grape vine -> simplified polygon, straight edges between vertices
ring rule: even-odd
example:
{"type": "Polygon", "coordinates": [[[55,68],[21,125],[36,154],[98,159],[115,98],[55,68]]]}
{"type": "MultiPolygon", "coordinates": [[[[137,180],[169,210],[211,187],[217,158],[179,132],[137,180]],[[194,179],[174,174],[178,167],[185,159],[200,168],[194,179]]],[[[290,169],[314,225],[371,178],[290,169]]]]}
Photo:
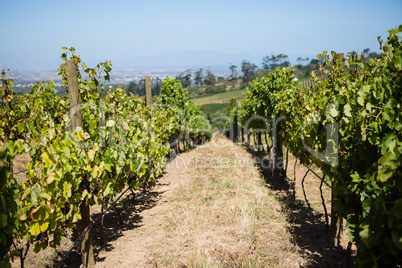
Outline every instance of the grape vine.
{"type": "Polygon", "coordinates": [[[402,26],[388,31],[389,35],[385,42],[379,38],[380,47],[384,54],[383,58],[366,60],[363,55],[348,53],[348,60],[342,59],[334,52],[324,52],[317,57],[323,62],[321,68],[313,72],[311,78],[314,84],[310,89],[302,88],[300,83],[292,81],[294,76],[292,68],[278,68],[265,77],[253,81],[241,105],[242,125],[253,115],[262,115],[267,118],[285,116],[286,120],[281,120],[278,125],[278,140],[306,165],[313,163],[318,166],[331,181],[333,193],[333,212],[346,219],[351,241],[355,242],[358,248],[356,267],[394,267],[402,262],[402,166],[401,162],[402,146],[402,47],[401,37],[402,26]],[[330,72],[325,74],[324,69],[330,72]]]}
{"type": "MultiPolygon", "coordinates": [[[[102,93],[106,91],[101,79],[108,81],[112,63],[107,61],[99,64],[94,68],[88,68],[75,53],[75,48],[63,48],[64,52],[61,57],[63,61],[72,60],[77,67],[77,74],[83,126],[72,131],[71,124],[71,113],[68,97],[55,95],[55,85],[53,81],[36,83],[29,94],[16,97],[9,89],[12,80],[6,79],[3,70],[2,83],[1,136],[0,149],[1,202],[0,213],[0,263],[2,267],[9,266],[9,257],[20,256],[23,267],[23,251],[33,244],[35,253],[49,246],[58,246],[67,228],[71,228],[81,220],[80,205],[106,204],[107,200],[122,192],[128,185],[137,190],[143,183],[152,181],[162,173],[161,167],[166,160],[166,156],[170,150],[169,139],[173,133],[178,133],[184,129],[194,138],[200,135],[207,135],[200,130],[205,127],[202,120],[197,121],[196,116],[200,116],[199,108],[186,101],[182,103],[179,109],[164,104],[161,97],[156,100],[152,108],[146,106],[145,99],[127,94],[122,88],[110,89],[103,98],[102,93]],[[26,180],[14,177],[12,171],[12,160],[17,153],[28,153],[32,160],[27,163],[26,180]],[[184,115],[184,125],[179,116],[178,110],[184,115]],[[86,80],[80,72],[85,72],[86,80]]],[[[68,88],[66,63],[62,63],[57,73],[62,76],[63,85],[68,88]]],[[[175,95],[175,99],[180,99],[180,95],[175,95]]],[[[186,98],[184,90],[182,98],[186,98]]]]}

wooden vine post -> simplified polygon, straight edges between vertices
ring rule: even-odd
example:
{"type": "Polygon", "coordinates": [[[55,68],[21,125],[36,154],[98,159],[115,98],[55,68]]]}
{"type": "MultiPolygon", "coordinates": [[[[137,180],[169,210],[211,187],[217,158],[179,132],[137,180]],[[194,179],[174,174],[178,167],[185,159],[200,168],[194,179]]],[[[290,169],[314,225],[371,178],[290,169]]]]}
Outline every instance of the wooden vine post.
{"type": "Polygon", "coordinates": [[[340,238],[343,226],[342,225],[342,219],[335,210],[333,206],[334,202],[333,186],[332,184],[331,193],[331,219],[329,231],[329,239],[330,244],[337,246],[340,244],[340,238]]]}
{"type": "Polygon", "coordinates": [[[151,81],[151,77],[149,76],[145,76],[145,81],[146,97],[146,103],[147,107],[152,107],[152,96],[151,81]]]}
{"type": "MultiPolygon", "coordinates": [[[[8,120],[9,122],[10,105],[11,107],[9,100],[9,95],[10,93],[8,83],[9,83],[9,79],[2,79],[2,94],[0,97],[1,102],[2,102],[0,107],[3,111],[4,108],[4,115],[7,122],[8,120]]],[[[8,137],[10,133],[10,129],[9,127],[5,127],[4,131],[7,137],[8,137]]],[[[6,77],[5,76],[5,71],[3,68],[2,76],[6,77]]],[[[2,114],[3,114],[3,113],[1,110],[2,114]]]]}
{"type": "MultiPolygon", "coordinates": [[[[73,132],[78,127],[83,127],[82,116],[80,108],[79,87],[78,88],[77,69],[76,64],[74,60],[67,60],[67,79],[69,96],[71,123],[73,132]]],[[[81,242],[80,247],[81,254],[82,258],[82,264],[87,268],[94,268],[94,261],[92,239],[92,234],[91,229],[85,236],[81,242]]],[[[90,208],[84,200],[80,206],[80,210],[82,219],[77,223],[78,234],[81,234],[86,228],[90,223],[90,208]]]]}
{"type": "Polygon", "coordinates": [[[6,82],[4,81],[2,81],[2,86],[3,96],[1,96],[2,98],[3,103],[1,104],[3,105],[7,107],[8,107],[8,103],[9,104],[7,100],[8,96],[8,87],[6,82]]]}
{"type": "Polygon", "coordinates": [[[282,176],[286,177],[285,171],[284,168],[283,151],[282,144],[281,140],[278,137],[278,131],[277,127],[278,123],[278,119],[273,118],[273,123],[272,144],[272,176],[282,176]]]}
{"type": "MultiPolygon", "coordinates": [[[[152,110],[152,92],[151,81],[151,77],[149,76],[145,76],[145,82],[146,100],[146,106],[151,108],[151,112],[152,110]]],[[[152,137],[151,135],[151,141],[155,140],[154,139],[153,135],[152,137]]],[[[153,126],[152,124],[152,132],[154,131],[153,126]]],[[[150,159],[149,152],[148,154],[148,159],[150,159]]],[[[152,116],[152,111],[151,113],[151,118],[152,116]]],[[[152,118],[151,121],[152,123],[152,118]]],[[[151,164],[150,162],[149,164],[151,164]]],[[[151,134],[152,136],[152,133],[151,134]]]]}

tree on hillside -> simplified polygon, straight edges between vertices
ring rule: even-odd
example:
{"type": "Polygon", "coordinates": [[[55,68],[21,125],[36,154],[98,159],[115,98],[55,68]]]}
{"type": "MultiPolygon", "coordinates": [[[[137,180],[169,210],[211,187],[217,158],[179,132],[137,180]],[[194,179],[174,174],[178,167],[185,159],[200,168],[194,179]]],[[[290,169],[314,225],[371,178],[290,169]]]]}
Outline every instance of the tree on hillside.
{"type": "Polygon", "coordinates": [[[204,80],[204,84],[208,86],[215,86],[216,82],[216,78],[214,74],[209,70],[207,70],[207,74],[204,80]]]}
{"type": "Polygon", "coordinates": [[[191,84],[191,69],[188,69],[186,70],[179,75],[175,78],[180,81],[182,85],[183,88],[186,88],[190,86],[191,84]]]}
{"type": "Polygon", "coordinates": [[[370,53],[370,48],[367,48],[363,50],[364,56],[365,57],[369,57],[370,53]]]}
{"type": "Polygon", "coordinates": [[[241,69],[243,73],[243,80],[244,82],[248,82],[252,80],[254,76],[254,72],[256,71],[257,67],[257,66],[249,61],[243,60],[241,64],[241,69]]]}
{"type": "Polygon", "coordinates": [[[141,80],[137,82],[133,81],[129,83],[127,87],[127,91],[135,95],[140,96],[145,96],[145,81],[146,80],[142,79],[141,80]]]}
{"type": "MultiPolygon", "coordinates": [[[[282,53],[277,55],[267,56],[263,57],[262,65],[264,69],[269,70],[273,70],[277,67],[279,66],[284,67],[288,67],[290,66],[290,62],[288,60],[288,55],[282,54],[282,53]]],[[[302,60],[304,59],[301,59],[299,56],[300,60],[302,60]]]]}
{"type": "Polygon", "coordinates": [[[305,62],[307,62],[308,63],[310,59],[307,57],[308,58],[302,59],[303,64],[305,62]]]}
{"type": "Polygon", "coordinates": [[[195,85],[200,86],[204,85],[203,84],[203,70],[201,67],[199,70],[194,73],[194,79],[195,85]]]}
{"type": "MultiPolygon", "coordinates": [[[[142,79],[137,82],[133,81],[128,84],[126,88],[128,92],[138,96],[145,96],[145,79],[142,79]]],[[[158,78],[152,78],[151,81],[151,88],[152,96],[159,95],[160,95],[161,90],[162,86],[162,81],[161,79],[157,77],[158,78]]]]}
{"type": "Polygon", "coordinates": [[[282,54],[280,54],[278,55],[280,63],[279,66],[284,67],[289,67],[290,65],[290,63],[288,59],[288,55],[282,54]]]}
{"type": "Polygon", "coordinates": [[[236,79],[237,79],[238,74],[237,71],[237,66],[232,64],[230,64],[229,69],[231,73],[228,79],[230,81],[236,79]]]}

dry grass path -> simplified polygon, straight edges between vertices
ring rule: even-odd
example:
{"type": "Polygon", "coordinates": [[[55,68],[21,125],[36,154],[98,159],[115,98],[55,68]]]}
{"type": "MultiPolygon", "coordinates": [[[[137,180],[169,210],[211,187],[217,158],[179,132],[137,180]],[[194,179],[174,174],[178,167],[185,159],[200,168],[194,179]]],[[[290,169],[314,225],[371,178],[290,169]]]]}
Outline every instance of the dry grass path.
{"type": "MultiPolygon", "coordinates": [[[[348,238],[344,229],[340,246],[335,247],[328,244],[319,188],[320,181],[310,173],[305,179],[305,191],[312,209],[307,208],[301,185],[301,179],[307,170],[290,155],[287,174],[290,179],[271,177],[271,171],[258,168],[256,160],[264,158],[266,154],[235,145],[225,137],[217,135],[212,141],[189,152],[182,154],[166,165],[163,176],[156,181],[156,186],[145,192],[128,193],[117,207],[106,214],[104,221],[106,240],[104,244],[100,244],[101,236],[99,224],[95,225],[93,231],[94,250],[97,268],[106,267],[240,267],[346,267],[352,265],[346,249],[348,238]],[[291,183],[296,173],[296,201],[292,199],[291,183]]],[[[62,240],[62,245],[56,249],[49,248],[37,254],[29,253],[24,267],[52,267],[72,245],[71,236],[62,240]]],[[[80,256],[74,251],[61,267],[79,268],[80,256]]],[[[323,195],[328,209],[330,204],[330,191],[328,187],[323,187],[323,195]]],[[[16,168],[22,168],[29,159],[23,155],[17,159],[16,168]]],[[[101,214],[100,206],[94,206],[91,210],[95,217],[101,214]]],[[[13,268],[19,267],[19,261],[16,257],[13,268]]]]}
{"type": "MultiPolygon", "coordinates": [[[[216,140],[191,151],[181,155],[167,165],[163,176],[158,180],[156,185],[147,196],[147,201],[141,201],[135,207],[137,214],[131,227],[126,229],[97,253],[96,267],[295,267],[305,266],[306,262],[300,255],[298,247],[292,244],[292,239],[287,227],[287,218],[279,202],[266,186],[249,153],[243,148],[234,145],[225,138],[219,136],[216,140]]],[[[113,232],[112,223],[107,233],[113,232]]],[[[116,218],[111,221],[116,225],[116,218]]]]}

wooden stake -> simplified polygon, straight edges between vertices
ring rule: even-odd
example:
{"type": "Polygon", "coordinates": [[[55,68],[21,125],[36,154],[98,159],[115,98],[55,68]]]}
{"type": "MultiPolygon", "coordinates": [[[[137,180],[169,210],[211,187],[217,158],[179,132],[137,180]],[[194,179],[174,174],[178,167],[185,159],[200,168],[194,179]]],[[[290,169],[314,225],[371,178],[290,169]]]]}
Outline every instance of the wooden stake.
{"type": "Polygon", "coordinates": [[[151,82],[151,78],[150,76],[146,76],[145,79],[146,95],[146,104],[148,107],[152,107],[152,95],[151,82]]]}
{"type": "MultiPolygon", "coordinates": [[[[78,85],[77,72],[77,68],[74,60],[67,60],[67,79],[69,96],[70,106],[70,113],[72,125],[72,132],[78,127],[82,127],[82,116],[80,108],[79,89],[78,85]]],[[[92,234],[91,229],[85,236],[81,242],[80,248],[82,259],[82,263],[85,268],[93,268],[95,263],[94,262],[93,250],[92,239],[92,234]]],[[[82,219],[77,223],[77,228],[80,235],[90,223],[90,208],[84,200],[80,206],[80,210],[82,219]]]]}

